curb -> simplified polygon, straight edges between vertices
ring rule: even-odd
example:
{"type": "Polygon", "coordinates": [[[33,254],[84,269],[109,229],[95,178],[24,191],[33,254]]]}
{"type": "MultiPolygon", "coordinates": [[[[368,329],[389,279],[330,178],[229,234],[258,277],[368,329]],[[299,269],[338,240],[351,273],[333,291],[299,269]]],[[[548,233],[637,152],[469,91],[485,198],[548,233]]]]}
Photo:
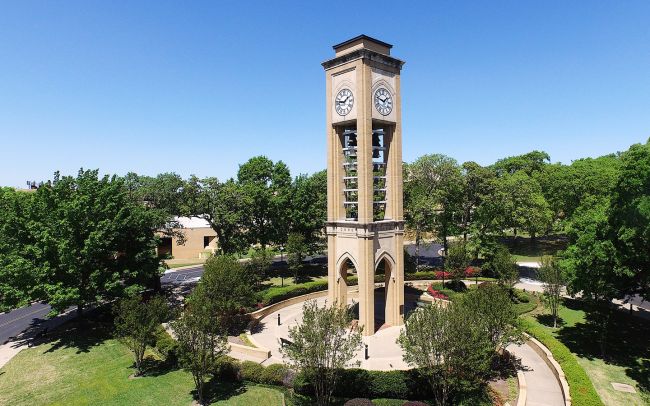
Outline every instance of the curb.
{"type": "Polygon", "coordinates": [[[522,371],[517,371],[517,375],[518,381],[519,392],[517,400],[517,406],[524,406],[526,405],[527,395],[527,386],[525,376],[522,371]]]}

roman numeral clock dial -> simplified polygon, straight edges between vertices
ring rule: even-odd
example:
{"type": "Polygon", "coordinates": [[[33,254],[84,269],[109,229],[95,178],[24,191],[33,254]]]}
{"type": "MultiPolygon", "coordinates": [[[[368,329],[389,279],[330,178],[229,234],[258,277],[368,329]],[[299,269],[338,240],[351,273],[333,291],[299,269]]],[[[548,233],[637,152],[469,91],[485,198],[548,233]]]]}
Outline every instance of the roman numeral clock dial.
{"type": "Polygon", "coordinates": [[[349,114],[353,106],[354,102],[354,97],[351,90],[345,88],[340,90],[337,95],[335,99],[335,108],[337,113],[342,116],[345,116],[349,114]]]}
{"type": "Polygon", "coordinates": [[[381,115],[385,116],[390,114],[392,110],[393,106],[393,102],[390,93],[386,88],[380,88],[375,91],[374,98],[374,105],[376,109],[381,115]]]}

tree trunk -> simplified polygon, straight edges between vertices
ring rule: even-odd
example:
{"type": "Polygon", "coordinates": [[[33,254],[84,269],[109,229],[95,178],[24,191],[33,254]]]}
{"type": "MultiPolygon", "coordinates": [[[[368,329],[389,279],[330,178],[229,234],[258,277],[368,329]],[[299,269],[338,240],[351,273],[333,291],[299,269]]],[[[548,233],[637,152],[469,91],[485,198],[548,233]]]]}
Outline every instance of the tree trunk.
{"type": "Polygon", "coordinates": [[[84,307],[83,303],[78,303],[77,308],[77,317],[79,318],[83,318],[84,316],[84,307]]]}
{"type": "Polygon", "coordinates": [[[417,227],[416,228],[416,273],[418,269],[420,264],[420,250],[421,234],[419,226],[417,227]]]}

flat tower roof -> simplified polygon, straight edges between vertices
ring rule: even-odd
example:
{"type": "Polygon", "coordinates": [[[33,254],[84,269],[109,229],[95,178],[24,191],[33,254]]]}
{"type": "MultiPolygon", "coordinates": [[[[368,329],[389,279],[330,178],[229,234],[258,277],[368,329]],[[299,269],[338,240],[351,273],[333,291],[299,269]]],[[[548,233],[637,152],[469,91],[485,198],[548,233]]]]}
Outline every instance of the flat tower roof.
{"type": "Polygon", "coordinates": [[[345,41],[341,43],[334,45],[333,48],[336,51],[340,48],[360,40],[366,40],[374,42],[382,46],[389,48],[389,49],[393,47],[393,45],[387,43],[376,39],[371,37],[364,34],[361,34],[361,35],[345,41]]]}

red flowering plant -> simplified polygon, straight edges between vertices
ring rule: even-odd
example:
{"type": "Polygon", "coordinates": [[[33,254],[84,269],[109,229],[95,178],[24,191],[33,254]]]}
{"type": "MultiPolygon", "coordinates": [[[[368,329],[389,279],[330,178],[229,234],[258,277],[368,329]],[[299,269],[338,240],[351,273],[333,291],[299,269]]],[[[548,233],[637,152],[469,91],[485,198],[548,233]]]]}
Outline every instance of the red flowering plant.
{"type": "Polygon", "coordinates": [[[434,287],[431,285],[430,284],[427,290],[427,291],[433,298],[437,299],[448,300],[449,298],[448,296],[441,292],[432,288],[434,287]]]}

